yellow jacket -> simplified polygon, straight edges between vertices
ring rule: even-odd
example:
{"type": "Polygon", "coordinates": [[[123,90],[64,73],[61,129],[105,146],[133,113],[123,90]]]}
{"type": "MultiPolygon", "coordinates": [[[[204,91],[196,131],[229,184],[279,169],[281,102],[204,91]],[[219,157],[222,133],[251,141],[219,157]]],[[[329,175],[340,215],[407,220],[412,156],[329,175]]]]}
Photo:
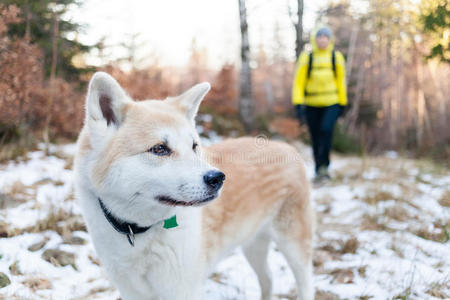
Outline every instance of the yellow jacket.
{"type": "Polygon", "coordinates": [[[313,50],[313,62],[310,77],[307,76],[309,60],[309,53],[302,52],[297,62],[292,93],[292,101],[293,105],[302,104],[309,106],[320,107],[330,106],[336,104],[345,106],[347,103],[347,98],[345,76],[345,61],[343,55],[339,51],[335,51],[336,77],[333,71],[332,64],[332,52],[334,45],[333,37],[331,38],[328,48],[323,50],[318,48],[316,44],[315,31],[311,37],[311,42],[313,50]]]}

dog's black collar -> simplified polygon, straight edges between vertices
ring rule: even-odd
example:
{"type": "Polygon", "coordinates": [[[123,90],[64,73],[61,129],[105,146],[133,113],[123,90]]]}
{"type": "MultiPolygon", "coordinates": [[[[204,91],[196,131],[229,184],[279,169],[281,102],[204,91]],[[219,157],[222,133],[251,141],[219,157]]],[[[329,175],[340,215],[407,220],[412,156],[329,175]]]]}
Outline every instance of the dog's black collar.
{"type": "Polygon", "coordinates": [[[131,246],[134,246],[135,234],[143,233],[150,229],[152,225],[146,227],[142,227],[134,223],[130,223],[120,219],[111,214],[105,206],[100,198],[98,198],[99,203],[102,210],[105,216],[105,217],[115,230],[120,233],[126,235],[129,242],[131,246]]]}

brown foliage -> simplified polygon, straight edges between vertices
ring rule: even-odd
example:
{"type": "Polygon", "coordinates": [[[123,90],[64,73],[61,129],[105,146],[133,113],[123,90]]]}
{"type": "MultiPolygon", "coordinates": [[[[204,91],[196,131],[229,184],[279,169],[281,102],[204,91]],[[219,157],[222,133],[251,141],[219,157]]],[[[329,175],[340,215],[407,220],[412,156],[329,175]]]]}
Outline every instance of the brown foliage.
{"type": "Polygon", "coordinates": [[[233,115],[237,114],[237,90],[236,71],[233,65],[224,65],[215,78],[212,84],[211,90],[206,97],[203,105],[208,107],[214,109],[217,113],[225,115],[233,115]]]}
{"type": "Polygon", "coordinates": [[[0,52],[0,122],[3,123],[17,125],[25,115],[29,113],[29,107],[32,101],[30,98],[30,92],[38,86],[42,81],[43,74],[42,70],[42,66],[40,62],[40,51],[34,46],[23,40],[11,41],[7,38],[3,37],[1,46],[3,51],[0,52]]]}
{"type": "Polygon", "coordinates": [[[83,112],[83,98],[80,93],[76,92],[75,85],[71,84],[60,79],[56,79],[51,90],[45,80],[42,62],[43,58],[40,49],[35,45],[30,43],[25,39],[18,39],[12,40],[6,35],[7,25],[21,21],[18,17],[19,9],[14,5],[6,7],[0,5],[0,115],[0,123],[10,127],[17,127],[23,123],[36,130],[43,128],[47,114],[52,114],[50,126],[52,133],[72,136],[80,128],[83,112]],[[49,100],[53,90],[54,104],[49,108],[49,100]]]}
{"type": "Polygon", "coordinates": [[[278,117],[280,118],[275,118],[270,124],[271,130],[275,131],[281,135],[290,139],[293,139],[299,137],[301,131],[299,125],[298,121],[295,119],[288,118],[282,117],[278,117]]]}
{"type": "Polygon", "coordinates": [[[30,100],[29,96],[31,89],[42,81],[42,66],[40,62],[41,56],[38,48],[24,40],[19,40],[11,41],[6,34],[7,29],[7,25],[19,22],[19,9],[14,5],[6,7],[0,4],[0,103],[0,123],[12,125],[18,125],[26,113],[30,100]]]}
{"type": "Polygon", "coordinates": [[[73,137],[77,134],[81,127],[84,115],[84,97],[81,92],[77,92],[73,85],[61,79],[57,78],[53,83],[53,88],[47,83],[43,86],[39,87],[31,93],[31,97],[33,100],[32,109],[32,113],[28,116],[27,120],[33,124],[37,128],[43,128],[45,125],[45,121],[47,114],[51,115],[50,129],[52,133],[69,137],[73,137]],[[49,101],[50,97],[54,97],[53,105],[49,106],[49,101]]]}
{"type": "Polygon", "coordinates": [[[8,28],[7,27],[8,24],[13,24],[17,23],[21,21],[21,20],[20,16],[19,18],[20,10],[16,5],[11,5],[7,6],[3,5],[0,4],[0,34],[2,35],[6,32],[8,28]]]}
{"type": "Polygon", "coordinates": [[[113,66],[108,66],[103,69],[104,71],[112,75],[116,79],[132,98],[137,100],[154,99],[163,99],[172,94],[174,89],[170,81],[165,77],[162,69],[156,66],[151,66],[142,70],[133,70],[129,72],[125,72],[118,68],[113,66]]]}

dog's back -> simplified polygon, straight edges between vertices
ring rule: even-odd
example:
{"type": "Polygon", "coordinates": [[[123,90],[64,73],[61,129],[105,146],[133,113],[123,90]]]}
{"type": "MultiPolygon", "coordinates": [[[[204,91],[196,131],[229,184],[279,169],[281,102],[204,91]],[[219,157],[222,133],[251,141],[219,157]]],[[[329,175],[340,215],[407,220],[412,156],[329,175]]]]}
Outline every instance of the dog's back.
{"type": "Polygon", "coordinates": [[[228,175],[220,197],[205,207],[203,213],[204,246],[212,264],[237,245],[243,245],[245,255],[257,273],[263,290],[263,297],[270,298],[270,281],[266,258],[270,240],[275,241],[291,266],[299,284],[300,292],[306,299],[310,299],[313,292],[311,289],[312,271],[311,261],[314,224],[314,216],[309,198],[309,185],[300,155],[291,145],[255,138],[241,138],[223,141],[206,149],[210,162],[228,175]]]}

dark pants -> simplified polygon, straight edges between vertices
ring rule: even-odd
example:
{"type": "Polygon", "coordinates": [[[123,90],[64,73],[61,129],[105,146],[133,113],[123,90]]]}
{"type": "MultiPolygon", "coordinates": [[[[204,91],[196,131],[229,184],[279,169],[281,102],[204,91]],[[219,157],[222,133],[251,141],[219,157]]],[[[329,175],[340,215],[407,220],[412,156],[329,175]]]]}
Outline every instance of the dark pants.
{"type": "Polygon", "coordinates": [[[317,173],[319,168],[323,166],[328,167],[330,162],[329,159],[332,141],[334,127],[340,112],[340,108],[338,104],[326,107],[315,107],[307,106],[305,113],[313,147],[313,151],[315,163],[315,169],[317,173]]]}

